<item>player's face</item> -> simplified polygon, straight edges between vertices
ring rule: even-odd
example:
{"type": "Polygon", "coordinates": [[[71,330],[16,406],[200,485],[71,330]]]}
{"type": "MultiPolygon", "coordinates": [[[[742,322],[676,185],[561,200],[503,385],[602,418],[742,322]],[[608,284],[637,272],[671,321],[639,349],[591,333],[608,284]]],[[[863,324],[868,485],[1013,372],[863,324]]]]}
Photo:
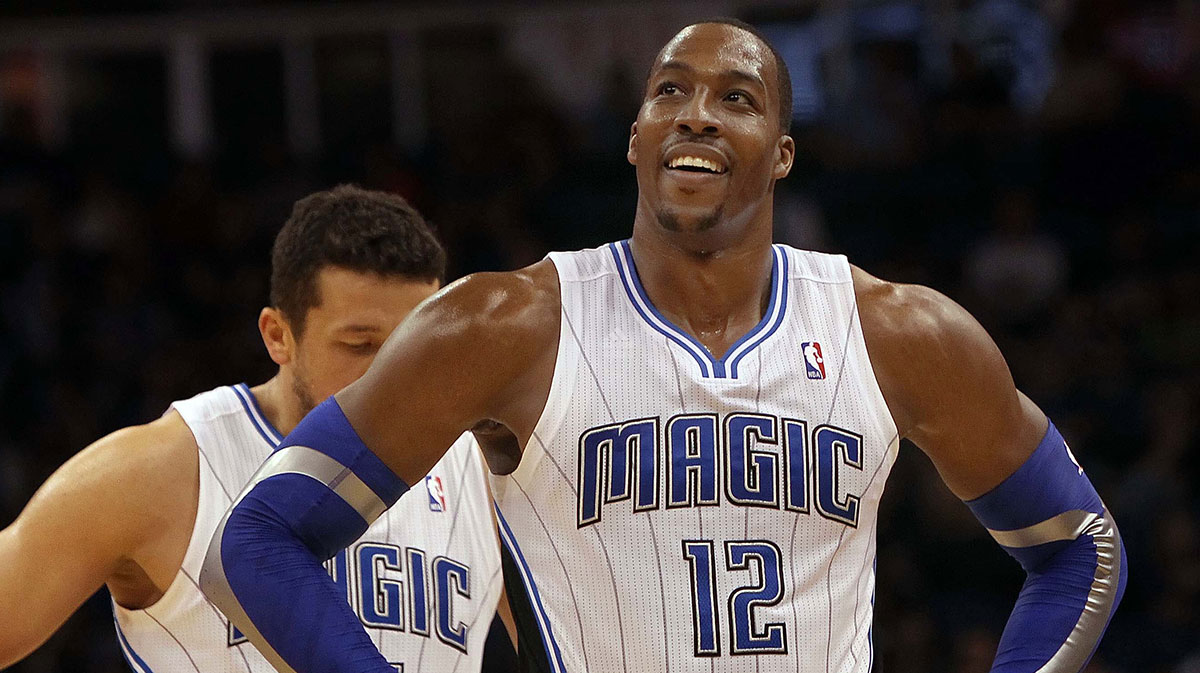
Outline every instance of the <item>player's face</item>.
{"type": "Polygon", "coordinates": [[[632,132],[628,158],[637,167],[640,206],[648,207],[662,227],[670,231],[699,232],[748,221],[765,205],[769,206],[775,180],[785,176],[790,169],[793,151],[792,140],[780,132],[778,88],[775,61],[769,49],[751,33],[725,24],[702,24],[685,28],[661,51],[650,73],[645,98],[632,132]]]}
{"type": "Polygon", "coordinates": [[[318,272],[317,283],[319,303],[308,311],[302,334],[296,342],[293,363],[295,393],[298,397],[303,411],[311,410],[315,405],[360,377],[367,369],[383,343],[400,322],[421,302],[437,291],[439,282],[363,273],[336,267],[327,267],[318,272]]]}

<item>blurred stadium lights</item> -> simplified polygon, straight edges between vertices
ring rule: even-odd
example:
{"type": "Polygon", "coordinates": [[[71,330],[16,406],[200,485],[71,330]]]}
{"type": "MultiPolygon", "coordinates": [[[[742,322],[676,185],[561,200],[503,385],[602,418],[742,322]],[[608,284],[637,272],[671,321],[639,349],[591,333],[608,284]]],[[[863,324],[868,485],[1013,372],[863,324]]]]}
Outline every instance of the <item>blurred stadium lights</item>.
{"type": "MultiPolygon", "coordinates": [[[[72,80],[71,62],[106,54],[161,54],[165,61],[169,132],[172,147],[184,158],[210,156],[215,138],[209,55],[214,49],[277,44],[283,67],[284,122],[290,151],[297,156],[309,156],[322,147],[314,44],[321,39],[369,34],[386,36],[390,74],[393,138],[401,148],[416,148],[425,141],[427,123],[423,102],[423,57],[416,43],[421,31],[483,24],[495,26],[510,36],[511,49],[535,66],[551,86],[577,82],[580,76],[600,75],[613,61],[648,61],[661,42],[677,25],[700,16],[739,15],[747,11],[796,10],[797,2],[708,0],[660,2],[516,3],[469,2],[444,4],[362,3],[202,9],[146,14],[90,16],[72,15],[9,19],[0,24],[0,77],[21,82],[15,95],[4,85],[2,100],[36,109],[42,143],[58,146],[68,134],[72,80]],[[570,56],[552,64],[538,57],[548,47],[570,56]],[[545,41],[579,40],[585,31],[586,50],[545,41]],[[555,23],[570,30],[544,30],[555,23]],[[644,30],[629,32],[630,25],[644,30]]],[[[580,109],[594,104],[600,92],[594,88],[561,86],[565,106],[580,109]]]]}

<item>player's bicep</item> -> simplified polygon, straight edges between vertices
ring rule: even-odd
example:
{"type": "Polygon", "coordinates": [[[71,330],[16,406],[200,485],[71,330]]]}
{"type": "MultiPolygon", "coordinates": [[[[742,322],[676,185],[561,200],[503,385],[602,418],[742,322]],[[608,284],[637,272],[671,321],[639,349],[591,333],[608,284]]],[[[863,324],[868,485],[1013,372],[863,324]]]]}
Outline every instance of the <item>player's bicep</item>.
{"type": "Polygon", "coordinates": [[[469,427],[478,411],[482,388],[468,385],[469,362],[453,362],[453,356],[472,329],[467,320],[450,318],[443,306],[420,307],[393,332],[364,376],[336,395],[337,399],[348,420],[367,446],[380,455],[391,468],[409,481],[425,473],[438,460],[436,455],[422,456],[426,452],[448,447],[469,427]]]}
{"type": "MultiPolygon", "coordinates": [[[[1047,420],[1039,408],[1017,390],[1000,350],[981,325],[963,307],[929,288],[900,285],[887,305],[899,318],[887,323],[873,341],[868,333],[868,344],[888,400],[903,436],[918,445],[932,460],[948,487],[961,498],[969,499],[990,490],[1018,468],[1032,452],[1046,431],[1047,420]]],[[[864,314],[864,334],[871,328],[871,318],[864,314]]]]}
{"type": "MultiPolygon", "coordinates": [[[[983,409],[976,411],[966,408],[959,413],[962,420],[956,422],[950,411],[941,423],[946,426],[930,437],[913,440],[931,459],[945,483],[960,499],[969,500],[989,491],[1018,469],[1034,451],[1048,426],[1047,417],[1032,401],[1014,389],[1017,400],[1014,404],[1005,403],[1005,408],[983,409]]],[[[966,401],[963,407],[979,404],[986,405],[989,398],[984,394],[967,393],[975,398],[966,401]]]]}
{"type": "Polygon", "coordinates": [[[485,274],[469,277],[452,284],[414,311],[393,333],[364,376],[337,394],[337,401],[362,441],[401,477],[410,482],[425,474],[459,435],[486,419],[508,425],[518,437],[531,430],[541,406],[528,404],[530,379],[548,378],[545,364],[552,370],[558,335],[557,285],[547,292],[545,266],[531,274],[485,274]]]}

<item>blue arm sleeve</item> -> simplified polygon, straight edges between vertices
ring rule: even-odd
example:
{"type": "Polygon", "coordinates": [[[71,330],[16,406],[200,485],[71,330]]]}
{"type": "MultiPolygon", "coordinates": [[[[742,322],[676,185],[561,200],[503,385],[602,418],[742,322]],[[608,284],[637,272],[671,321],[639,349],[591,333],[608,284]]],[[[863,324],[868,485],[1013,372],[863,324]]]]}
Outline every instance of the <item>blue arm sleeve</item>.
{"type": "Polygon", "coordinates": [[[998,487],[967,504],[1005,550],[1020,562],[1027,576],[1003,634],[992,669],[993,673],[1077,673],[1085,668],[1123,594],[1127,575],[1125,551],[1115,522],[1055,427],[1051,423],[1045,436],[1030,458],[998,487]]]}
{"type": "Polygon", "coordinates": [[[280,672],[394,672],[361,626],[359,620],[320,563],[362,536],[369,524],[395,502],[408,487],[367,448],[355,432],[332,396],[309,414],[258,471],[218,526],[211,543],[200,578],[201,589],[280,672]]]}

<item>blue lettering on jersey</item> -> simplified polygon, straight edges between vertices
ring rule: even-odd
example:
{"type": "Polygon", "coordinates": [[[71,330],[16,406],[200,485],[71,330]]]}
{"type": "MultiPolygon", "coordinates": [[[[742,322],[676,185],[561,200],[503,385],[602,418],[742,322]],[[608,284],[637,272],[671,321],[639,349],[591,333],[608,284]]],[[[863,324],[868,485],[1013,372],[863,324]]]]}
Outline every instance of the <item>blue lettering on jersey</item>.
{"type": "Polygon", "coordinates": [[[781,623],[768,623],[759,628],[754,616],[754,609],[759,606],[769,607],[778,604],[783,597],[782,552],[775,543],[765,540],[752,541],[729,541],[725,543],[727,568],[732,571],[739,570],[752,570],[758,579],[758,584],[739,588],[732,592],[729,599],[729,611],[731,623],[731,654],[754,654],[787,653],[786,626],[781,623]]]}
{"type": "Polygon", "coordinates": [[[692,604],[695,657],[720,655],[719,612],[716,601],[717,583],[713,561],[713,540],[683,540],[683,556],[691,563],[692,604]]]}
{"type": "Polygon", "coordinates": [[[770,416],[751,414],[730,414],[725,420],[725,443],[728,448],[727,495],[730,501],[739,505],[778,508],[779,502],[777,493],[778,469],[777,418],[770,416]],[[760,447],[770,447],[767,451],[760,447]]]}
{"type": "Polygon", "coordinates": [[[844,491],[838,476],[845,469],[863,469],[863,435],[825,424],[810,431],[806,421],[753,413],[727,414],[722,425],[716,413],[674,415],[661,427],[658,418],[646,418],[595,427],[584,432],[579,439],[577,525],[579,529],[601,521],[603,506],[632,498],[634,512],[660,509],[660,474],[665,474],[665,508],[720,505],[722,492],[730,504],[810,513],[812,501],[821,516],[856,528],[860,495],[844,491]]]}
{"type": "Polygon", "coordinates": [[[426,568],[426,555],[424,551],[410,547],[407,551],[409,581],[413,589],[409,592],[411,621],[410,630],[414,633],[429,636],[429,614],[428,597],[429,589],[426,568]]]}
{"type": "Polygon", "coordinates": [[[842,429],[822,424],[813,431],[813,440],[817,461],[817,480],[818,486],[817,509],[822,516],[857,528],[859,497],[848,493],[843,501],[839,496],[838,479],[839,465],[846,465],[859,470],[863,468],[862,443],[862,436],[842,429]]]}
{"type": "Polygon", "coordinates": [[[393,545],[368,543],[358,545],[357,552],[360,588],[360,617],[365,626],[383,629],[404,630],[404,612],[402,603],[403,583],[391,577],[399,576],[401,569],[401,549],[393,545]]]}
{"type": "Polygon", "coordinates": [[[592,523],[600,520],[601,503],[610,503],[628,499],[631,495],[631,488],[636,493],[634,511],[643,511],[658,508],[659,421],[655,418],[638,420],[597,428],[584,433],[580,439],[578,518],[581,522],[592,523]]]}
{"type": "Polygon", "coordinates": [[[227,645],[232,647],[249,641],[232,622],[227,622],[227,645]]]}
{"type": "Polygon", "coordinates": [[[784,487],[786,494],[786,509],[801,513],[809,513],[808,479],[809,465],[807,445],[808,427],[804,421],[789,419],[784,419],[784,451],[787,467],[787,472],[784,487]]]}
{"type": "Polygon", "coordinates": [[[667,424],[667,436],[668,508],[719,505],[718,493],[717,418],[716,414],[697,414],[672,417],[667,424]]]}
{"type": "MultiPolygon", "coordinates": [[[[470,625],[454,617],[462,612],[454,610],[456,597],[470,601],[470,566],[444,556],[434,559],[432,573],[425,550],[376,542],[362,542],[352,550],[343,550],[324,564],[334,582],[346,592],[347,599],[366,627],[410,632],[418,636],[431,637],[431,609],[439,640],[466,654],[470,625]],[[359,591],[350,591],[356,585],[359,591]],[[349,563],[353,555],[355,564],[349,563]],[[436,581],[430,582],[431,574],[436,581]]],[[[227,622],[227,645],[234,646],[249,642],[233,623],[227,622]]],[[[392,663],[400,670],[404,664],[392,663]]]]}
{"type": "Polygon", "coordinates": [[[449,598],[454,594],[470,599],[469,568],[447,557],[437,557],[434,562],[433,571],[439,599],[446,598],[445,605],[439,605],[436,627],[438,639],[466,653],[468,628],[466,624],[456,620],[449,598]]]}

